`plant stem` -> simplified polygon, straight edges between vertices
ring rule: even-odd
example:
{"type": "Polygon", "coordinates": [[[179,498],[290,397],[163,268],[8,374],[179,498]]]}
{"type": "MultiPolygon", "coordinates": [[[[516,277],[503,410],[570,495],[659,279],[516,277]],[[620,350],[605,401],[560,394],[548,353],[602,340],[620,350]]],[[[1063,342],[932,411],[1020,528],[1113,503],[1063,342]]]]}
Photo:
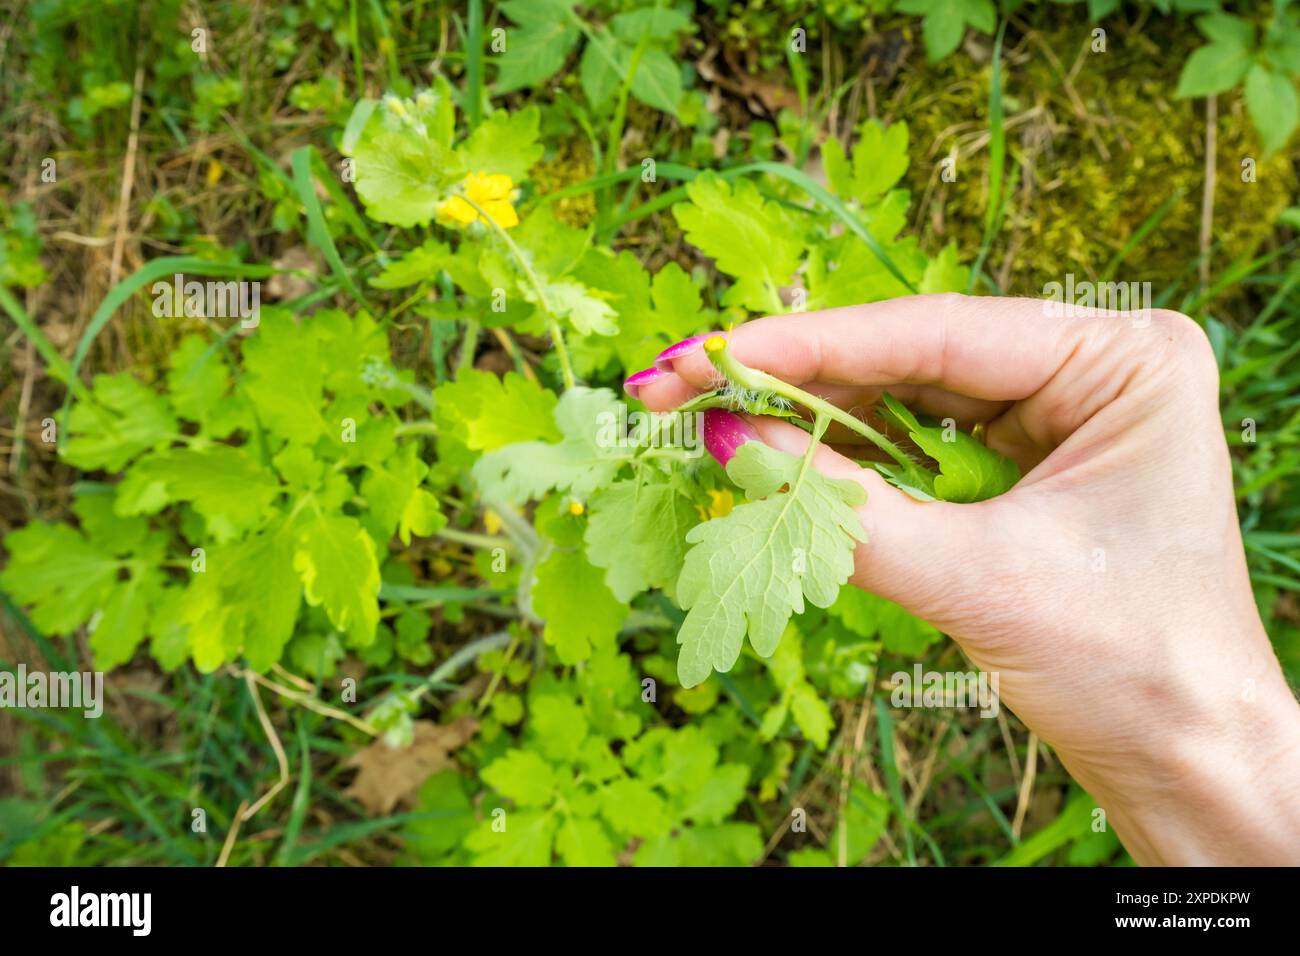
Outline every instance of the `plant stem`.
{"type": "Polygon", "coordinates": [[[499,236],[506,244],[512,256],[531,285],[545,316],[548,330],[557,353],[566,390],[575,387],[576,381],[561,329],[548,304],[540,281],[523,252],[503,228],[473,199],[462,192],[461,196],[499,236]]]}
{"type": "Polygon", "coordinates": [[[457,529],[446,528],[436,533],[437,537],[476,548],[490,549],[498,547],[507,548],[512,547],[513,542],[508,538],[462,531],[457,529]]]}
{"type": "Polygon", "coordinates": [[[919,466],[883,434],[861,420],[829,402],[762,371],[745,366],[734,357],[726,346],[726,339],[719,335],[706,340],[705,351],[712,364],[731,382],[745,389],[769,392],[804,406],[818,417],[836,421],[863,437],[887,454],[910,475],[919,470],[919,466]],[[716,340],[722,344],[711,347],[716,340]]]}
{"type": "Polygon", "coordinates": [[[417,420],[419,421],[405,422],[397,426],[394,434],[398,436],[413,435],[435,435],[439,432],[437,426],[434,422],[427,420],[417,420]]]}
{"type": "Polygon", "coordinates": [[[476,349],[480,332],[480,323],[473,319],[466,319],[465,326],[457,367],[457,378],[459,373],[473,368],[476,349]]]}

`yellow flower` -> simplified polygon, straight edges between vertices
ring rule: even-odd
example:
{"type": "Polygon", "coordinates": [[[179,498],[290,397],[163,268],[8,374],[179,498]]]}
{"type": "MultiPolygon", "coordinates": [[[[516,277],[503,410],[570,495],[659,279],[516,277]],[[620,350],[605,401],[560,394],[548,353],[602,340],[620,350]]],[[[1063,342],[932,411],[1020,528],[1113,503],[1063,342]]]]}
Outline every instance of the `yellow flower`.
{"type": "Polygon", "coordinates": [[[440,217],[460,225],[466,226],[483,218],[473,204],[477,204],[490,219],[502,228],[509,228],[518,224],[519,220],[510,200],[514,184],[509,176],[502,174],[489,175],[483,172],[470,173],[461,184],[465,198],[455,196],[443,203],[439,210],[440,217]]]}

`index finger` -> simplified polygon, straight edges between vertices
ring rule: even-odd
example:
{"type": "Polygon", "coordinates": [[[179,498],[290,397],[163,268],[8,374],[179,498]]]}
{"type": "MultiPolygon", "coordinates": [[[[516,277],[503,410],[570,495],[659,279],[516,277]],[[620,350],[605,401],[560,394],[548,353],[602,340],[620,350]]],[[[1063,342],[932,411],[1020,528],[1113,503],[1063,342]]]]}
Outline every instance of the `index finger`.
{"type": "MultiPolygon", "coordinates": [[[[1091,329],[1111,324],[1050,317],[1041,299],[978,297],[947,293],[904,297],[882,302],[803,314],[768,317],[751,321],[725,334],[737,359],[797,385],[809,382],[863,386],[884,386],[902,383],[937,386],[973,398],[995,401],[1018,401],[1039,391],[1065,363],[1091,329]]],[[[693,388],[705,389],[716,383],[717,374],[700,347],[667,350],[657,364],[679,374],[693,388]]],[[[680,393],[662,381],[645,385],[639,396],[652,408],[657,408],[656,393],[664,397],[680,393]]]]}

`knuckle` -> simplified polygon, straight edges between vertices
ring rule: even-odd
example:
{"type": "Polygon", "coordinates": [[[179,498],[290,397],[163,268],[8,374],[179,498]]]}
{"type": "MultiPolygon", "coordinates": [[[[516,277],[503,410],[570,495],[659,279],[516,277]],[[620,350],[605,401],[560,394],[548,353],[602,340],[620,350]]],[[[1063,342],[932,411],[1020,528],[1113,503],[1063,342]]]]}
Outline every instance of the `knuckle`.
{"type": "Polygon", "coordinates": [[[1177,371],[1197,387],[1208,387],[1217,391],[1219,373],[1217,360],[1206,332],[1196,321],[1181,313],[1170,310],[1160,310],[1154,315],[1157,326],[1166,337],[1172,359],[1177,362],[1177,371]]]}

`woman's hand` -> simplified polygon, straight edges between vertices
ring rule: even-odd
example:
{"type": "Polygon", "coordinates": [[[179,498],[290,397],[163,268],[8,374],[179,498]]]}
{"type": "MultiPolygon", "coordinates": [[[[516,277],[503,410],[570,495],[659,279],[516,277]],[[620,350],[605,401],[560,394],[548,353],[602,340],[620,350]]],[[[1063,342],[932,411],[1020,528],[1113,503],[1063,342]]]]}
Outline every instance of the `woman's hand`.
{"type": "MultiPolygon", "coordinates": [[[[1069,770],[1097,799],[1135,859],[1145,863],[1300,863],[1300,709],[1282,674],[1253,601],[1234,504],[1230,464],[1218,410],[1217,366],[1205,335],[1193,321],[1171,311],[1049,318],[1048,302],[933,294],[817,313],[760,319],[727,333],[735,357],[861,415],[886,388],[917,411],[967,427],[983,421],[988,445],[1019,462],[1024,477],[1008,494],[979,504],[918,503],[831,447],[818,448],[813,463],[826,475],[858,481],[869,494],[861,515],[870,540],[857,551],[854,584],[899,603],[953,636],[979,668],[999,674],[1001,698],[1055,749],[1069,770]]],[[[631,377],[628,388],[654,410],[671,410],[716,378],[698,337],[665,351],[654,370],[631,377]]],[[[806,448],[808,434],[785,422],[712,412],[706,427],[707,446],[723,462],[741,441],[755,438],[795,454],[806,448]]],[[[856,435],[832,431],[830,441],[852,443],[856,435]]]]}

